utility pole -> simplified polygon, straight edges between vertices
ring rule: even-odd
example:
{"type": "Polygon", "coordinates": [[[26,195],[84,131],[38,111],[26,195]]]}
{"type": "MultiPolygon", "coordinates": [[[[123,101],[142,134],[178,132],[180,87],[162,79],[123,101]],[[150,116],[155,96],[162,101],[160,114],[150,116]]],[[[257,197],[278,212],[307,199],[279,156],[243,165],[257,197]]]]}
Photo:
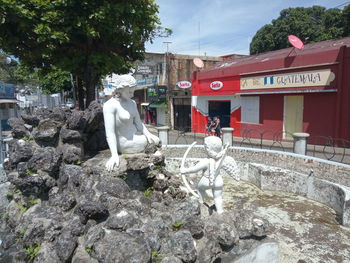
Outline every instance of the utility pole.
{"type": "Polygon", "coordinates": [[[165,63],[165,71],[167,82],[167,101],[169,102],[168,105],[167,109],[168,113],[167,114],[168,118],[167,119],[169,120],[166,121],[169,126],[172,127],[172,123],[173,107],[173,103],[171,95],[170,86],[170,64],[169,49],[169,45],[173,42],[167,41],[164,42],[164,44],[166,44],[165,63]]]}

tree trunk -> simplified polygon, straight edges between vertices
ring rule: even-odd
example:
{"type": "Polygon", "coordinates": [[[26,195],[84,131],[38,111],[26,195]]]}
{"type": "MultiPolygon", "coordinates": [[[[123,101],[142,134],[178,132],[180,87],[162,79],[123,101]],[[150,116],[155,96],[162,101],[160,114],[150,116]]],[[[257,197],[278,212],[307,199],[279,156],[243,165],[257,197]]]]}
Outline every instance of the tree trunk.
{"type": "Polygon", "coordinates": [[[77,93],[79,109],[81,110],[85,110],[84,96],[84,92],[82,80],[82,79],[78,77],[76,78],[77,82],[76,80],[77,86],[77,93]]]}
{"type": "Polygon", "coordinates": [[[96,86],[98,82],[98,76],[93,74],[94,73],[89,73],[91,74],[86,74],[86,80],[85,78],[84,83],[86,90],[86,107],[88,107],[92,101],[94,101],[96,98],[96,86]]]}

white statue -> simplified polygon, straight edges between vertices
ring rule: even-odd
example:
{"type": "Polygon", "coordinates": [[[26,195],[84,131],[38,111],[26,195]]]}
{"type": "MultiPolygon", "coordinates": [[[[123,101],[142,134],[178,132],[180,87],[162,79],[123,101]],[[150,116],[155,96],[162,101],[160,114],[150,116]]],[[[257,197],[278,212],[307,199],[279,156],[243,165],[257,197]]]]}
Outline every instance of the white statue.
{"type": "Polygon", "coordinates": [[[202,159],[195,166],[187,168],[184,167],[186,157],[191,148],[197,143],[195,142],[188,148],[182,160],[180,171],[182,175],[182,178],[187,189],[203,203],[203,199],[206,195],[206,190],[211,190],[217,213],[220,214],[224,211],[223,206],[222,192],[223,188],[223,179],[219,169],[223,168],[230,176],[239,181],[239,169],[235,161],[232,157],[226,156],[228,148],[228,145],[223,146],[220,138],[216,136],[209,136],[204,139],[204,148],[209,158],[202,159]],[[194,173],[202,171],[202,176],[198,183],[197,188],[198,192],[193,191],[187,181],[184,175],[190,173],[194,173]]]}
{"type": "Polygon", "coordinates": [[[108,100],[103,106],[103,111],[106,134],[107,141],[111,152],[111,158],[107,161],[106,166],[107,170],[112,171],[114,166],[119,167],[119,158],[118,154],[129,153],[140,153],[144,151],[148,143],[153,143],[157,145],[159,144],[159,138],[156,136],[150,133],[142,122],[139,115],[135,101],[131,99],[133,96],[136,86],[136,80],[130,75],[123,75],[119,77],[119,82],[113,92],[113,97],[108,100]]]}

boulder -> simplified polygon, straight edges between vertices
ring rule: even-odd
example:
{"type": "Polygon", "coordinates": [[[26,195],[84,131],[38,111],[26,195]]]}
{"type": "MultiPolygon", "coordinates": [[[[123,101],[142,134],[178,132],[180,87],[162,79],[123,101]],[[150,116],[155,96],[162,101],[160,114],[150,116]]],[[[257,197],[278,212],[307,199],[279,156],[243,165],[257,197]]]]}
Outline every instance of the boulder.
{"type": "Polygon", "coordinates": [[[39,145],[44,147],[47,146],[56,146],[58,141],[58,135],[62,125],[60,123],[50,119],[40,120],[38,127],[37,128],[33,130],[32,134],[35,140],[39,145]]]}
{"type": "Polygon", "coordinates": [[[28,114],[24,112],[22,112],[21,117],[23,121],[27,124],[35,127],[38,126],[40,120],[39,119],[36,115],[28,114]]]}
{"type": "Polygon", "coordinates": [[[20,139],[27,136],[30,136],[30,132],[26,129],[24,125],[24,121],[20,119],[16,118],[10,118],[9,120],[8,118],[8,123],[11,128],[11,131],[13,138],[18,139],[20,139]]]}
{"type": "Polygon", "coordinates": [[[72,130],[64,128],[62,128],[60,132],[60,138],[63,143],[70,143],[81,142],[82,138],[81,134],[80,132],[76,130],[72,130]]]}
{"type": "Polygon", "coordinates": [[[29,159],[28,164],[28,169],[32,170],[33,171],[42,171],[46,172],[51,176],[57,179],[60,163],[61,165],[61,154],[54,148],[50,147],[46,147],[44,148],[39,148],[35,150],[33,156],[29,159]]]}
{"type": "Polygon", "coordinates": [[[81,166],[75,165],[63,164],[60,169],[58,183],[59,186],[62,190],[66,188],[73,192],[78,192],[80,191],[80,187],[83,181],[83,178],[86,176],[81,166]]]}
{"type": "Polygon", "coordinates": [[[54,246],[57,254],[61,261],[62,262],[69,262],[73,256],[73,254],[77,246],[77,237],[73,236],[70,232],[66,231],[59,235],[54,246]]]}
{"type": "Polygon", "coordinates": [[[17,164],[20,162],[26,162],[32,157],[34,150],[32,144],[21,139],[19,140],[12,140],[9,144],[9,159],[12,164],[17,164]]]}
{"type": "Polygon", "coordinates": [[[80,203],[77,206],[74,211],[74,213],[78,215],[82,223],[86,224],[86,223],[88,219],[99,220],[103,220],[107,218],[109,214],[108,210],[105,207],[102,203],[91,201],[90,201],[85,200],[80,203]]]}
{"type": "Polygon", "coordinates": [[[82,111],[78,111],[74,110],[76,111],[72,111],[71,115],[67,119],[67,128],[73,130],[77,130],[81,131],[84,130],[86,122],[86,121],[84,117],[84,112],[82,111]]]}
{"type": "Polygon", "coordinates": [[[83,149],[79,143],[75,143],[77,144],[65,144],[59,147],[59,151],[63,152],[62,153],[62,159],[64,163],[71,164],[76,163],[80,163],[83,158],[84,151],[83,150],[83,149]]]}
{"type": "Polygon", "coordinates": [[[92,257],[96,258],[100,262],[127,263],[139,263],[150,262],[151,250],[148,244],[142,236],[138,234],[133,234],[111,230],[103,232],[105,233],[97,239],[95,241],[91,247],[92,252],[91,253],[92,257]]]}
{"type": "Polygon", "coordinates": [[[53,120],[56,121],[60,122],[64,122],[66,119],[66,111],[62,108],[57,107],[53,109],[51,113],[50,113],[48,117],[53,120]]]}
{"type": "Polygon", "coordinates": [[[127,198],[130,191],[130,190],[128,186],[122,179],[105,176],[101,178],[101,181],[96,185],[96,189],[99,190],[102,194],[106,194],[114,197],[121,198],[127,198]]]}
{"type": "Polygon", "coordinates": [[[86,121],[86,125],[84,131],[87,133],[91,133],[104,127],[103,111],[102,106],[102,105],[95,101],[92,101],[89,106],[84,112],[84,118],[86,121]]]}
{"type": "Polygon", "coordinates": [[[177,232],[176,232],[171,236],[166,245],[166,251],[171,254],[180,259],[184,262],[187,263],[195,262],[197,257],[197,253],[194,245],[194,241],[190,232],[186,230],[181,230],[177,232]]]}
{"type": "Polygon", "coordinates": [[[85,147],[86,151],[91,152],[95,152],[104,150],[108,149],[108,144],[106,138],[105,130],[104,127],[101,128],[89,134],[88,135],[85,145],[85,147]]]}
{"type": "Polygon", "coordinates": [[[47,108],[38,108],[34,111],[33,115],[37,117],[39,120],[43,120],[49,118],[49,116],[51,112],[51,110],[47,108]]]}

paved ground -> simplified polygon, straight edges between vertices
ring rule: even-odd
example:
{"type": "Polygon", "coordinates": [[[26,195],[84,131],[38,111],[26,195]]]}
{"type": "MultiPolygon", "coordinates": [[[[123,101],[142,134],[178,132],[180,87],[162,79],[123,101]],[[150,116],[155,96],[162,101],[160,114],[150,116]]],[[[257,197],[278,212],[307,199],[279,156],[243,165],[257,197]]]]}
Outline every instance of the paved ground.
{"type": "Polygon", "coordinates": [[[280,246],[280,263],[296,263],[300,260],[305,260],[299,262],[316,263],[350,262],[350,228],[344,227],[337,222],[335,212],[327,206],[300,196],[286,193],[269,191],[263,191],[251,184],[243,181],[239,182],[226,178],[224,189],[224,201],[225,209],[230,210],[246,209],[252,211],[255,215],[267,219],[272,225],[272,233],[268,236],[278,241],[280,246]]]}

